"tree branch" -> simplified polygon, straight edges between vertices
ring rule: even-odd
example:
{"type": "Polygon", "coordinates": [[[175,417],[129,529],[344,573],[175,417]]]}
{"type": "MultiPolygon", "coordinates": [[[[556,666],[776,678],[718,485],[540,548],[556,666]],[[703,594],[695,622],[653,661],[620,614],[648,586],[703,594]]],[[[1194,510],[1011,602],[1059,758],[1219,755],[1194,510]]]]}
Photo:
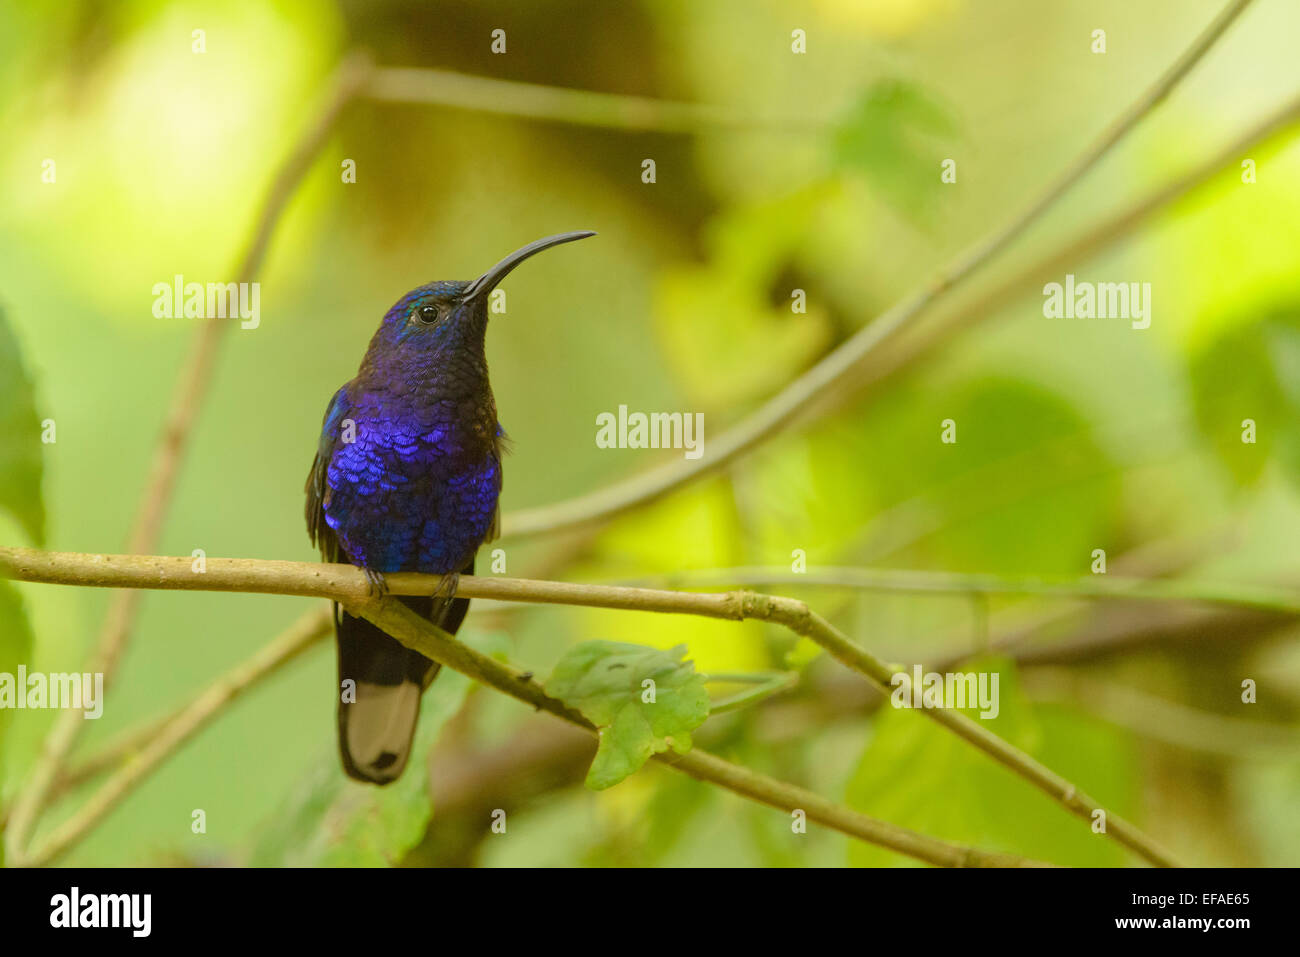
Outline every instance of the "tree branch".
{"type": "Polygon", "coordinates": [[[828,121],[796,116],[767,116],[725,107],[511,81],[432,68],[387,68],[376,69],[365,90],[366,96],[379,101],[426,104],[476,112],[634,132],[695,133],[706,131],[739,131],[785,133],[823,130],[833,125],[828,121]]]}
{"type": "Polygon", "coordinates": [[[959,254],[925,287],[888,309],[744,420],[711,441],[709,456],[694,460],[678,460],[566,501],[506,514],[503,519],[503,536],[520,538],[602,522],[658,498],[720,468],[761,444],[798,416],[848,382],[866,358],[882,350],[913,322],[1013,243],[1175,88],[1252,0],[1233,0],[1144,94],[1118,118],[1034,201],[1009,223],[959,254]]]}
{"type": "Polygon", "coordinates": [[[671,587],[704,587],[774,585],[922,594],[1037,596],[1083,599],[1114,599],[1161,602],[1180,601],[1222,605],[1295,614],[1300,613],[1300,590],[1244,584],[1197,581],[1193,579],[1150,579],[1113,575],[1083,577],[1033,577],[842,566],[818,566],[814,572],[800,573],[778,566],[751,566],[688,571],[626,582],[638,586],[656,582],[671,587]]]}
{"type": "MultiPolygon", "coordinates": [[[[207,558],[204,572],[195,572],[190,558],[155,556],[123,556],[46,552],[30,549],[0,548],[0,575],[26,581],[87,586],[270,593],[329,598],[376,622],[402,643],[417,641],[416,629],[397,612],[406,611],[414,622],[424,621],[400,604],[374,601],[365,573],[350,565],[207,558]],[[390,622],[404,631],[406,638],[387,627],[390,622]]],[[[911,694],[911,677],[900,667],[889,666],[857,645],[800,601],[748,592],[693,593],[504,578],[460,576],[457,594],[471,598],[521,601],[691,615],[728,620],[761,620],[781,625],[818,643],[845,665],[868,678],[881,692],[911,694]]],[[[949,729],[1052,797],[1065,808],[1088,822],[1102,806],[1066,779],[956,710],[922,707],[921,714],[949,729]]],[[[1173,858],[1132,824],[1107,810],[1107,834],[1157,866],[1174,866],[1173,858]]],[[[423,645],[416,649],[457,671],[483,667],[472,651],[459,643],[443,641],[432,655],[423,645]]],[[[428,595],[437,590],[439,577],[413,573],[385,575],[390,595],[428,595]]],[[[507,671],[492,671],[508,690],[507,671]]],[[[571,712],[560,716],[582,723],[581,715],[571,712]]]]}
{"type": "Polygon", "coordinates": [[[1281,724],[1232,717],[1183,705],[1119,684],[1076,675],[1058,666],[1029,669],[1026,676],[1026,690],[1035,701],[1071,702],[1102,720],[1127,729],[1137,734],[1190,752],[1211,755],[1237,762],[1253,759],[1293,761],[1300,752],[1300,731],[1281,724]]]}

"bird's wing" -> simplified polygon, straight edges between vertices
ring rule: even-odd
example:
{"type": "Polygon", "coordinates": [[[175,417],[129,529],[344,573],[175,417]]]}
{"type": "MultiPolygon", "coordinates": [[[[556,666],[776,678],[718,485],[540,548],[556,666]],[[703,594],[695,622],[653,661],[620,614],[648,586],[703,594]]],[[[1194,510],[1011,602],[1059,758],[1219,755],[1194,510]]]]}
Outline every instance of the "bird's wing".
{"type": "MultiPolygon", "coordinates": [[[[510,450],[510,440],[503,427],[498,422],[495,438],[493,451],[498,467],[498,477],[503,473],[500,467],[504,454],[510,450]]],[[[484,545],[494,541],[499,537],[501,528],[500,487],[499,482],[497,503],[492,522],[484,540],[484,545]]]]}
{"type": "Polygon", "coordinates": [[[348,384],[336,391],[327,409],[317,451],[305,487],[307,497],[305,515],[310,538],[320,549],[323,559],[328,562],[339,561],[339,547],[337,538],[325,520],[325,510],[330,492],[327,482],[328,469],[339,434],[339,428],[349,409],[348,384]]]}

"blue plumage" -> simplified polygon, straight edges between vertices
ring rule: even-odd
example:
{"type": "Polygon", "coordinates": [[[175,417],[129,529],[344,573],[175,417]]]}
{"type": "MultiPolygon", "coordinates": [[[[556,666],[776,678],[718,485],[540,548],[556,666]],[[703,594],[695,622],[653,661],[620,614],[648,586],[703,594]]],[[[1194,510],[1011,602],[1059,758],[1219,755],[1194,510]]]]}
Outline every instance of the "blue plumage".
{"type": "MultiPolygon", "coordinates": [[[[452,598],[456,574],[472,573],[475,552],[498,531],[503,437],[490,386],[484,348],[489,293],[517,264],[540,250],[594,234],[582,231],[549,237],[522,248],[474,281],[429,283],[406,294],[385,314],[355,378],[337,391],[326,412],[316,457],[307,482],[307,525],[326,561],[348,561],[365,569],[378,584],[386,572],[413,571],[449,576],[439,595],[400,599],[453,634],[468,611],[468,599],[452,598]]],[[[437,666],[363,620],[335,608],[340,677],[339,738],[344,770],[357,779],[383,784],[395,779],[405,767],[421,693],[436,674],[437,666]]]]}

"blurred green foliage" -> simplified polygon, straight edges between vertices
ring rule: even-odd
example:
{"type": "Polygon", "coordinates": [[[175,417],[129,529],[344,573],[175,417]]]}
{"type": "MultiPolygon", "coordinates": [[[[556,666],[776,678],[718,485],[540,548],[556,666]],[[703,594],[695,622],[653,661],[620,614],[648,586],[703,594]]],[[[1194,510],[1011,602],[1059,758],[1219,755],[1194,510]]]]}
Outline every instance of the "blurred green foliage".
{"type": "MultiPolygon", "coordinates": [[[[35,545],[43,544],[45,516],[41,491],[42,464],[40,434],[33,383],[23,367],[17,341],[4,313],[0,309],[0,438],[0,507],[18,522],[35,545]]],[[[19,665],[30,662],[34,640],[21,596],[9,582],[0,582],[0,673],[15,675],[19,665]]],[[[14,713],[0,709],[0,781],[5,780],[6,739],[14,713]]],[[[4,852],[0,848],[0,866],[4,852]]]]}
{"type": "Polygon", "coordinates": [[[1270,462],[1276,464],[1282,477],[1300,482],[1300,307],[1289,301],[1241,322],[1232,323],[1194,358],[1191,369],[1195,413],[1206,440],[1238,483],[1246,487],[1258,484],[1270,462]]]}
{"type": "MultiPolygon", "coordinates": [[[[905,709],[884,708],[847,790],[848,803],[856,809],[930,835],[984,847],[999,847],[1028,857],[1077,866],[1123,866],[1126,856],[1122,848],[1082,825],[1058,804],[935,723],[917,719],[905,709]]],[[[1128,807],[1133,800],[1132,765],[1122,735],[1072,714],[1040,715],[1021,689],[1014,660],[977,659],[963,663],[961,670],[999,674],[998,713],[994,718],[982,718],[978,707],[963,709],[967,716],[1069,778],[1077,773],[1085,776],[1092,794],[1109,807],[1128,807]]],[[[850,845],[850,861],[861,866],[886,866],[906,863],[898,855],[856,842],[850,845]]]]}
{"type": "Polygon", "coordinates": [[[33,543],[40,545],[44,541],[45,515],[41,486],[42,473],[41,428],[37,413],[33,381],[24,368],[16,337],[4,313],[0,309],[0,434],[8,438],[0,445],[0,510],[6,511],[17,520],[33,543]]]}
{"type": "Polygon", "coordinates": [[[926,215],[938,203],[940,194],[933,188],[935,172],[960,143],[955,140],[957,130],[950,112],[930,94],[916,84],[896,79],[887,79],[870,87],[855,106],[850,118],[836,133],[835,154],[839,167],[859,171],[866,176],[880,196],[906,214],[914,217],[926,215]]]}

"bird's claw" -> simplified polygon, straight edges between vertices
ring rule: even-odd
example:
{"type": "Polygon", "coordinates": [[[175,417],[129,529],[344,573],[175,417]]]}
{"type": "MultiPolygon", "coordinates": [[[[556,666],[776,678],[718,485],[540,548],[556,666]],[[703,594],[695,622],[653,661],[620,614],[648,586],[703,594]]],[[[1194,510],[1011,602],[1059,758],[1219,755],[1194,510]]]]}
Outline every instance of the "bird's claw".
{"type": "Polygon", "coordinates": [[[432,594],[434,610],[439,613],[450,603],[457,591],[459,582],[459,574],[454,572],[442,576],[432,594]]]}
{"type": "Polygon", "coordinates": [[[454,572],[442,576],[437,587],[434,592],[433,597],[440,600],[447,601],[454,597],[458,589],[459,581],[459,573],[454,572]]]}
{"type": "Polygon", "coordinates": [[[370,569],[364,569],[369,587],[370,597],[375,598],[379,598],[388,594],[389,587],[383,573],[370,569]]]}

